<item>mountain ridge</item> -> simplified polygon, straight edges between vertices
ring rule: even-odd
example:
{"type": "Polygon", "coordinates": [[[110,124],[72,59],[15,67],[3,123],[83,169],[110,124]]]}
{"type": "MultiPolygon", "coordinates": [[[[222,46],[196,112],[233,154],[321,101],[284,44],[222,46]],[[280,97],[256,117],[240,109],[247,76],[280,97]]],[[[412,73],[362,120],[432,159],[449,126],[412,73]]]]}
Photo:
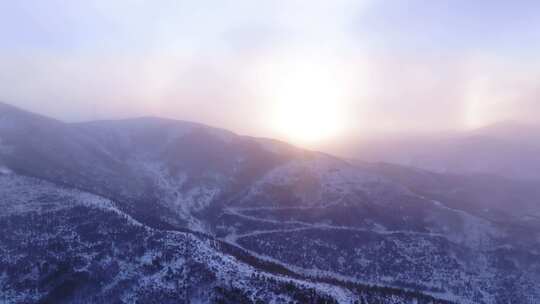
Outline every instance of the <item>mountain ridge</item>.
{"type": "MultiPolygon", "coordinates": [[[[140,125],[97,122],[58,130],[44,125],[22,138],[12,129],[0,128],[0,140],[13,149],[0,152],[0,161],[11,171],[0,180],[5,186],[22,174],[109,199],[119,211],[156,232],[156,245],[169,238],[167,231],[211,236],[221,244],[221,249],[212,249],[211,254],[222,259],[237,258],[262,272],[265,267],[285,269],[304,276],[298,279],[301,286],[314,286],[316,296],[335,298],[337,292],[346,292],[348,296],[337,298],[340,303],[363,301],[370,294],[382,303],[423,302],[500,303],[514,299],[537,299],[540,291],[534,287],[535,272],[530,269],[540,269],[537,258],[540,254],[535,237],[540,239],[540,208],[526,201],[527,197],[540,197],[532,185],[500,180],[498,187],[508,192],[493,204],[486,194],[492,181],[478,177],[465,180],[440,174],[424,177],[403,168],[388,168],[366,165],[357,166],[335,157],[286,145],[277,149],[273,145],[277,142],[235,135],[226,136],[207,128],[187,129],[152,119],[153,123],[140,125]],[[390,288],[386,291],[370,288],[360,293],[350,282],[390,288]],[[306,284],[310,277],[323,278],[324,287],[306,284]],[[517,199],[521,207],[515,212],[508,208],[507,201],[517,199]],[[524,196],[514,195],[515,190],[522,192],[524,196]],[[413,292],[400,294],[390,290],[413,292]],[[420,294],[432,295],[432,301],[420,294]],[[538,217],[525,218],[526,213],[538,217]]],[[[29,214],[37,214],[64,202],[62,191],[52,187],[41,195],[29,214]]],[[[67,225],[78,231],[82,228],[70,219],[79,217],[77,208],[50,212],[54,219],[65,212],[67,225]]],[[[18,193],[34,190],[24,185],[10,192],[10,201],[23,207],[32,202],[16,199],[18,193]]],[[[11,223],[24,223],[24,214],[1,214],[11,223]]],[[[93,276],[72,270],[65,273],[68,283],[75,276],[93,276]]],[[[210,285],[231,292],[236,290],[212,279],[210,285]]],[[[280,293],[271,293],[272,283],[261,287],[265,294],[278,298],[280,293]]],[[[291,297],[305,293],[296,287],[282,294],[291,297]]],[[[110,246],[110,238],[92,241],[101,246],[110,246]]],[[[152,276],[168,269],[155,264],[152,276]]],[[[103,214],[83,222],[94,226],[103,214]]],[[[137,238],[129,238],[123,243],[128,247],[137,242],[137,238]]],[[[69,238],[63,238],[59,243],[71,247],[69,238]]],[[[55,251],[43,249],[54,261],[55,251]]],[[[22,279],[10,274],[8,283],[22,279]]],[[[114,227],[104,226],[105,230],[115,233],[114,227]]],[[[214,292],[204,302],[212,303],[214,292]]],[[[28,239],[38,242],[38,235],[28,239]]],[[[186,280],[176,276],[177,283],[186,280]]],[[[241,287],[241,294],[250,289],[241,287]]],[[[103,263],[85,258],[87,262],[103,263]]],[[[251,281],[244,276],[247,287],[251,281]]],[[[171,289],[173,298],[179,296],[171,289]]],[[[11,244],[8,239],[0,244],[11,244]]],[[[91,284],[83,279],[80,284],[91,284]]]]}

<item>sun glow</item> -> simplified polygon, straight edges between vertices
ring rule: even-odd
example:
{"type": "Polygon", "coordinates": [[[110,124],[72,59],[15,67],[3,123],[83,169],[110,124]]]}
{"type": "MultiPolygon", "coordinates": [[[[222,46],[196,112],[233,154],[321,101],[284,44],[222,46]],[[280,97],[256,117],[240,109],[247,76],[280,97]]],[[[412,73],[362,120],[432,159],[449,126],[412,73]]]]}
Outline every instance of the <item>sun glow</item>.
{"type": "Polygon", "coordinates": [[[318,60],[311,60],[303,59],[278,61],[268,66],[262,79],[264,97],[271,106],[267,115],[269,122],[269,127],[279,136],[301,144],[313,144],[340,135],[347,127],[348,104],[351,92],[351,77],[345,71],[342,65],[329,63],[322,58],[318,60]]]}

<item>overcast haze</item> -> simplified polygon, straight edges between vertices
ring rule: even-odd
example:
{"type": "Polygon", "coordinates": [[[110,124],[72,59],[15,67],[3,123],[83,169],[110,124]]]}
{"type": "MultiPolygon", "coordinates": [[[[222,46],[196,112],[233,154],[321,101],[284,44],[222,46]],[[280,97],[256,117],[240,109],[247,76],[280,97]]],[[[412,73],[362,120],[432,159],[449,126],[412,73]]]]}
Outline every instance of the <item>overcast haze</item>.
{"type": "Polygon", "coordinates": [[[68,121],[75,121],[153,115],[196,121],[250,135],[273,137],[300,142],[311,139],[303,128],[311,128],[323,119],[329,125],[319,131],[337,136],[362,136],[371,132],[404,131],[430,131],[472,128],[503,120],[535,122],[540,114],[540,1],[490,1],[486,0],[404,1],[339,0],[335,1],[206,1],[102,1],[27,1],[0,1],[0,100],[34,111],[68,121]],[[290,126],[295,117],[306,126],[290,126]],[[287,132],[294,128],[298,129],[294,135],[287,132]]]}

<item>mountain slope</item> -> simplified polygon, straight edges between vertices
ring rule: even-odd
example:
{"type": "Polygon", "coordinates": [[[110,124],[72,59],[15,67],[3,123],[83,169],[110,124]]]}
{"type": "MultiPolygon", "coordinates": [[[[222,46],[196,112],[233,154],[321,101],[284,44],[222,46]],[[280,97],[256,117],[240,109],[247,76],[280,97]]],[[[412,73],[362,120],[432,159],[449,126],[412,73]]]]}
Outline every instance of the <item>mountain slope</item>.
{"type": "Polygon", "coordinates": [[[434,299],[424,296],[361,286],[346,288],[321,282],[276,274],[258,269],[222,252],[218,241],[191,233],[156,230],[144,225],[117,209],[111,201],[85,192],[57,186],[51,183],[12,174],[1,174],[0,181],[1,208],[0,225],[3,231],[14,232],[0,235],[0,292],[3,303],[65,303],[110,302],[114,299],[119,302],[170,303],[198,302],[203,303],[276,303],[294,301],[320,303],[352,303],[356,300],[371,299],[384,303],[420,301],[426,303],[434,299]]]}
{"type": "Polygon", "coordinates": [[[459,174],[491,174],[514,179],[540,181],[540,128],[536,126],[522,125],[508,122],[485,127],[477,130],[441,134],[385,136],[375,140],[366,140],[353,143],[346,143],[338,152],[351,158],[372,162],[385,162],[415,167],[442,173],[459,174]]]}
{"type": "MultiPolygon", "coordinates": [[[[5,176],[34,180],[7,193],[19,211],[1,211],[11,221],[3,227],[15,235],[21,229],[31,240],[26,248],[6,247],[14,241],[4,238],[0,245],[10,251],[1,256],[22,255],[35,246],[48,246],[53,240],[41,241],[39,227],[25,226],[28,214],[40,213],[44,207],[33,203],[42,196],[26,198],[23,193],[37,191],[36,183],[49,183],[49,190],[40,190],[52,212],[48,218],[68,218],[67,229],[36,216],[29,217],[44,227],[52,226],[64,246],[77,249],[68,253],[69,259],[81,259],[85,248],[93,256],[91,247],[70,231],[78,231],[79,225],[102,228],[104,233],[93,236],[97,247],[109,248],[120,241],[123,246],[107,254],[111,260],[125,260],[127,266],[118,273],[131,273],[137,282],[146,281],[150,285],[137,288],[154,290],[153,297],[170,293],[173,300],[179,298],[178,287],[156,285],[168,271],[160,261],[153,272],[145,272],[145,265],[131,261],[156,249],[164,256],[173,255],[177,268],[184,264],[178,255],[187,237],[197,244],[221,244],[194,246],[193,257],[209,276],[193,282],[193,286],[210,286],[210,294],[189,293],[210,303],[220,293],[249,293],[250,301],[274,299],[280,295],[297,296],[305,293],[346,303],[371,297],[383,303],[400,303],[416,299],[428,303],[436,298],[463,303],[533,303],[540,298],[540,288],[535,284],[540,278],[540,229],[537,206],[522,197],[522,206],[529,208],[521,213],[502,207],[516,196],[503,197],[491,207],[497,212],[485,214],[477,211],[490,207],[490,200],[481,200],[491,181],[482,179],[483,187],[465,187],[467,195],[453,195],[456,185],[468,185],[467,181],[442,175],[440,182],[408,170],[394,170],[370,165],[358,166],[324,154],[298,149],[279,142],[239,136],[229,132],[193,123],[152,118],[69,124],[37,116],[6,106],[0,106],[0,163],[5,176]],[[131,219],[125,223],[102,212],[80,219],[87,209],[73,208],[65,211],[57,206],[80,199],[76,197],[57,198],[58,187],[92,195],[110,202],[115,214],[131,219]],[[232,268],[251,269],[247,275],[213,269],[211,265],[216,259],[232,268]],[[214,278],[222,276],[241,282],[245,287],[233,288],[214,278]],[[133,231],[127,239],[112,239],[117,229],[133,231]],[[156,239],[136,253],[132,249],[139,241],[156,239]],[[254,272],[272,280],[257,280],[254,272]],[[522,216],[526,213],[534,215],[524,223],[522,216]],[[135,227],[144,227],[144,233],[135,231],[135,227]],[[293,286],[286,284],[291,279],[296,280],[293,286]]],[[[3,276],[5,285],[24,280],[13,273],[3,276]]],[[[531,189],[501,179],[500,184],[508,189],[531,189]]],[[[49,255],[37,259],[55,259],[56,251],[38,247],[49,255]]],[[[92,272],[80,275],[79,267],[70,264],[76,275],[92,276],[92,272]]],[[[55,290],[51,287],[33,299],[42,298],[55,290]]],[[[186,282],[183,276],[174,276],[173,282],[186,282]]],[[[16,261],[8,265],[14,269],[22,262],[16,261]]],[[[69,280],[62,280],[59,286],[70,285],[69,280]]],[[[115,278],[92,278],[107,282],[115,278]]],[[[134,295],[129,302],[144,295],[134,295]]]]}

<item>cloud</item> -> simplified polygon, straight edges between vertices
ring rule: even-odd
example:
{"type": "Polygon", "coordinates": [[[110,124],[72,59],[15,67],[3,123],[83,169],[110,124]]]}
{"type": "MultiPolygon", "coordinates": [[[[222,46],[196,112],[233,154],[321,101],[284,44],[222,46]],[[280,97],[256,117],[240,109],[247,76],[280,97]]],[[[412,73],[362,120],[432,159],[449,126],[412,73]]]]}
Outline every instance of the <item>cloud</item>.
{"type": "MultiPolygon", "coordinates": [[[[534,121],[540,110],[538,80],[540,75],[534,40],[526,40],[539,34],[529,13],[521,15],[526,9],[517,5],[510,8],[511,21],[504,13],[506,5],[485,3],[487,11],[472,10],[470,2],[403,1],[390,4],[384,1],[270,1],[209,1],[114,1],[96,0],[83,2],[53,0],[49,1],[8,1],[0,3],[0,99],[39,112],[70,121],[149,115],[157,115],[197,121],[227,128],[250,135],[275,136],[267,127],[268,113],[275,102],[263,95],[257,84],[262,66],[292,62],[290,69],[310,63],[315,71],[324,71],[338,79],[347,79],[351,97],[347,101],[348,134],[376,131],[409,130],[431,130],[470,127],[505,119],[534,121]],[[498,36],[505,45],[497,45],[498,36]]],[[[277,79],[290,71],[282,67],[271,78],[277,79]]]]}
{"type": "Polygon", "coordinates": [[[464,123],[470,127],[476,127],[504,120],[511,120],[524,121],[530,123],[537,123],[540,110],[540,69],[540,64],[536,62],[523,62],[501,57],[478,54],[467,66],[467,84],[463,91],[463,99],[466,105],[464,123]]]}

